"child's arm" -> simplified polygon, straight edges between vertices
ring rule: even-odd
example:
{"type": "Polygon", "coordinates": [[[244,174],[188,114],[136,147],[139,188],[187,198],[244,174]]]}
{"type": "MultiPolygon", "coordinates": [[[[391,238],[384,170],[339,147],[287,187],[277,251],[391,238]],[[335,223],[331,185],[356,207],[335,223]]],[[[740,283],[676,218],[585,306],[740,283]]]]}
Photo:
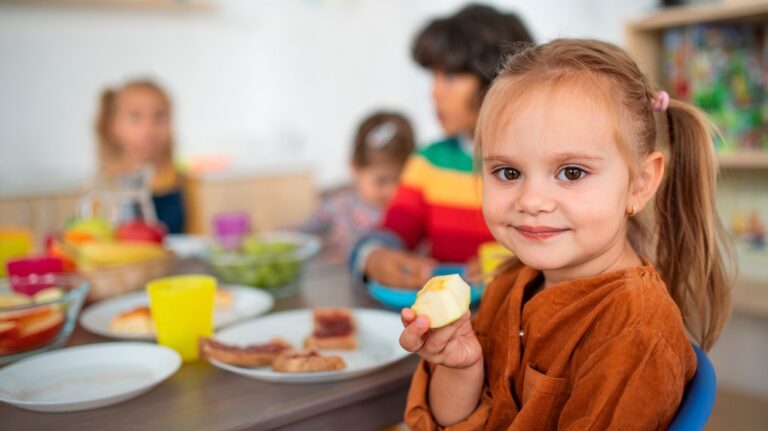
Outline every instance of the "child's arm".
{"type": "Polygon", "coordinates": [[[432,277],[434,268],[437,263],[434,259],[424,257],[411,253],[381,247],[374,250],[370,255],[365,266],[365,274],[370,278],[386,285],[409,289],[419,289],[432,277]]]}
{"type": "Polygon", "coordinates": [[[400,338],[400,344],[405,350],[414,352],[430,363],[436,366],[429,385],[429,403],[432,415],[437,422],[443,426],[454,424],[467,418],[477,407],[481,396],[484,379],[484,372],[481,347],[469,320],[469,311],[452,325],[430,331],[428,318],[422,317],[417,318],[411,309],[403,309],[401,316],[405,327],[400,338]]]}
{"type": "Polygon", "coordinates": [[[427,279],[431,272],[432,263],[420,259],[408,251],[415,248],[426,236],[426,218],[428,210],[423,191],[424,174],[423,163],[417,156],[412,156],[406,164],[394,197],[383,215],[380,228],[360,238],[353,247],[348,260],[350,270],[355,278],[370,277],[384,284],[418,289],[426,280],[421,273],[428,272],[427,279]],[[373,249],[382,251],[377,259],[372,259],[373,249]]]}
{"type": "Polygon", "coordinates": [[[465,419],[475,410],[479,402],[483,385],[484,374],[483,361],[481,360],[469,367],[462,369],[439,366],[435,369],[429,389],[429,400],[433,415],[439,424],[445,426],[452,425],[465,419]]]}
{"type": "Polygon", "coordinates": [[[674,350],[661,335],[636,326],[627,330],[595,351],[581,364],[573,378],[572,390],[565,404],[559,419],[558,429],[574,430],[595,429],[646,430],[651,429],[666,429],[674,417],[686,384],[686,373],[695,368],[695,360],[674,350]]]}

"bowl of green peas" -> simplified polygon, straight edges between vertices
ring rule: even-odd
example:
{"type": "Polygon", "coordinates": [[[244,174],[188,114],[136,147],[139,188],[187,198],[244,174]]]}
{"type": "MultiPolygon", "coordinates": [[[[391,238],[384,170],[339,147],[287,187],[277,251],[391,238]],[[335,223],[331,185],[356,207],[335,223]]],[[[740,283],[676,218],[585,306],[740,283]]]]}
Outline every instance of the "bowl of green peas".
{"type": "Polygon", "coordinates": [[[305,263],[319,251],[321,243],[318,237],[295,232],[273,231],[245,237],[236,249],[225,249],[214,246],[210,251],[209,260],[219,279],[224,282],[261,288],[269,292],[276,298],[288,297],[297,294],[305,263]]]}

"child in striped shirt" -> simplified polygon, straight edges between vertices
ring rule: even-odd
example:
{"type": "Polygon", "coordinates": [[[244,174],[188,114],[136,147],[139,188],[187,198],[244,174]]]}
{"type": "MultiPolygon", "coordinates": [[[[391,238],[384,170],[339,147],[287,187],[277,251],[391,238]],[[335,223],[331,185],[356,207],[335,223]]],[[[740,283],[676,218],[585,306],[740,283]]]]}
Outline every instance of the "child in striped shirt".
{"type": "Polygon", "coordinates": [[[413,49],[413,56],[420,65],[430,70],[433,76],[433,98],[438,119],[448,138],[431,145],[411,157],[406,166],[395,196],[388,208],[379,229],[364,236],[357,242],[348,261],[353,274],[372,278],[387,285],[418,289],[431,275],[433,266],[438,262],[467,264],[467,279],[479,282],[480,274],[476,256],[480,243],[493,240],[481,214],[481,183],[473,174],[472,139],[481,102],[491,82],[491,74],[502,55],[505,45],[517,42],[532,42],[531,36],[516,15],[502,13],[488,6],[469,5],[454,15],[432,21],[417,37],[413,49]],[[420,247],[426,247],[426,257],[417,253],[420,247]]]}

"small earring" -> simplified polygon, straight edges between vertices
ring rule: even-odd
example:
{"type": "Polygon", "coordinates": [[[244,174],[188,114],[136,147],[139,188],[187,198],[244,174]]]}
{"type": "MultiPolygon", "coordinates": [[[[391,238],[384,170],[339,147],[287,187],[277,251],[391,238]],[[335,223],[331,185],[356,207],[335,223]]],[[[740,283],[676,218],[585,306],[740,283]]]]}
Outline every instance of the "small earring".
{"type": "Polygon", "coordinates": [[[627,210],[627,214],[629,217],[633,217],[636,213],[636,207],[637,206],[633,205],[627,210]]]}

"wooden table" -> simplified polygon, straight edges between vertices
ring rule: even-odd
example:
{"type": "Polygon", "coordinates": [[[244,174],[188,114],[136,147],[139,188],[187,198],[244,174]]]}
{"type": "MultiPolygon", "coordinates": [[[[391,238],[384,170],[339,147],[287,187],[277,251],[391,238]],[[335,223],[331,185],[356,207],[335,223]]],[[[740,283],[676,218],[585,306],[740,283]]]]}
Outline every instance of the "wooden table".
{"type": "MultiPolygon", "coordinates": [[[[401,421],[411,375],[417,363],[415,355],[409,357],[373,374],[341,382],[308,384],[275,384],[248,378],[216,368],[206,362],[184,364],[177,373],[150,392],[130,401],[95,410],[69,413],[39,413],[22,410],[6,404],[0,404],[0,430],[71,430],[261,430],[274,429],[313,430],[338,429],[375,430],[401,421]]],[[[382,308],[358,287],[354,287],[344,267],[316,260],[308,265],[299,296],[276,301],[274,311],[317,306],[349,306],[369,308],[382,308]]],[[[87,332],[78,326],[69,342],[70,346],[111,340],[87,332]]],[[[177,264],[176,272],[201,272],[201,262],[188,261],[177,264]]]]}

